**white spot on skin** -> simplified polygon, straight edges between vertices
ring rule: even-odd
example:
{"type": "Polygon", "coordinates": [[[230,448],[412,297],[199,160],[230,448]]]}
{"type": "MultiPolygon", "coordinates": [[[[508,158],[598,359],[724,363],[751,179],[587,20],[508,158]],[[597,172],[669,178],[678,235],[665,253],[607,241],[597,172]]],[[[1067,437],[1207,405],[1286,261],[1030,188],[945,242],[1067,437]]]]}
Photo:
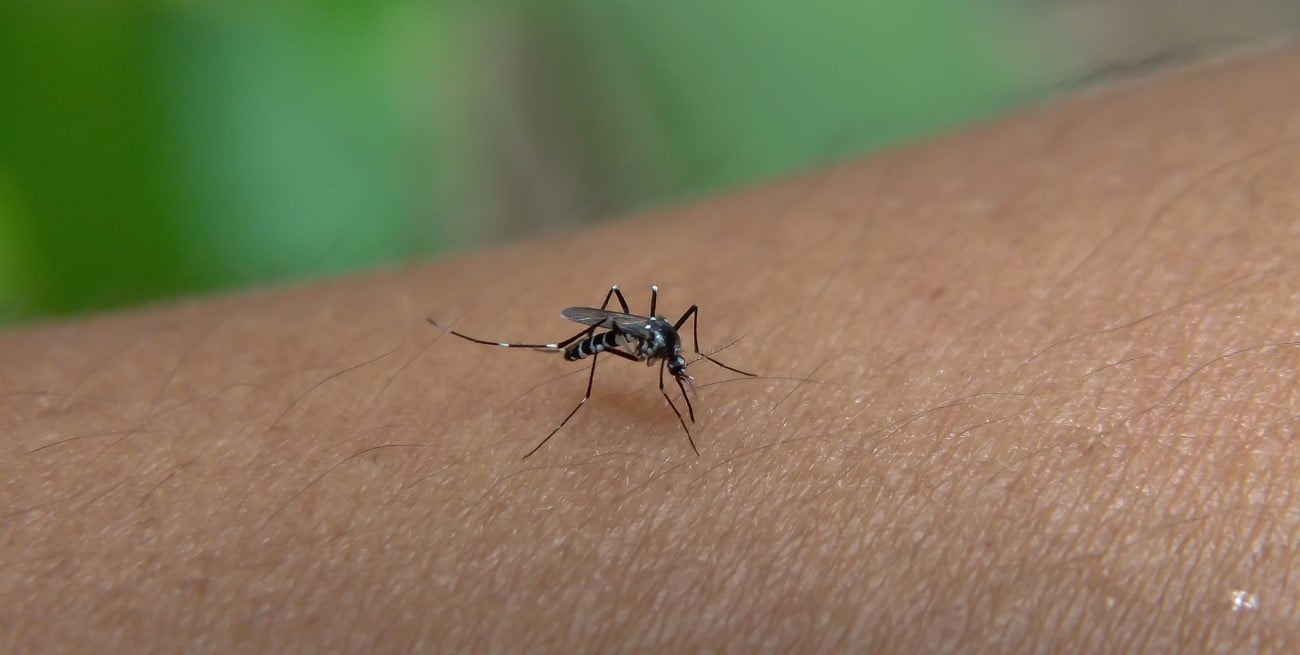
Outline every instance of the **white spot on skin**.
{"type": "Polygon", "coordinates": [[[1239,612],[1247,610],[1256,610],[1258,607],[1258,599],[1256,595],[1246,590],[1235,590],[1230,593],[1231,598],[1232,608],[1234,612],[1239,612]]]}

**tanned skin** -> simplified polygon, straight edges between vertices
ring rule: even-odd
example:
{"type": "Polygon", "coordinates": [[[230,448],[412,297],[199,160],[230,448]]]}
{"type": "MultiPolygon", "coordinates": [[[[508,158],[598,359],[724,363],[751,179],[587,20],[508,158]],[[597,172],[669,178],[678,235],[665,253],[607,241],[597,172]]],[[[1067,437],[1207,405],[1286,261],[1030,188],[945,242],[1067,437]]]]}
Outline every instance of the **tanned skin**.
{"type": "Polygon", "coordinates": [[[1292,51],[1089,95],[966,132],[707,201],[608,223],[597,229],[355,278],[18,329],[0,335],[0,652],[753,652],[1295,652],[1300,649],[1299,466],[1300,390],[1300,52],[1292,51]],[[541,451],[521,459],[582,396],[590,362],[469,343],[432,328],[428,317],[487,340],[557,342],[582,328],[559,317],[562,307],[597,303],[618,282],[636,313],[647,310],[650,283],[660,285],[659,312],[671,318],[698,302],[701,348],[757,378],[694,362],[697,457],[657,388],[657,369],[602,355],[591,400],[541,451]]]}

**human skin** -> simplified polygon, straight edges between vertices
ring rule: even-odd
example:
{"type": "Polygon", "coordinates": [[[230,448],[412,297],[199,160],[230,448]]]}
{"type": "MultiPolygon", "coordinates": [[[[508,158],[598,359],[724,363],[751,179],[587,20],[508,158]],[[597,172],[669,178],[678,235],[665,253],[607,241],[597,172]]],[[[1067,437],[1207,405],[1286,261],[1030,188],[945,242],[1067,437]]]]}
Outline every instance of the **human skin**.
{"type": "Polygon", "coordinates": [[[1300,194],[1300,52],[1292,51],[1082,97],[959,134],[707,201],[608,223],[592,230],[364,276],[0,333],[0,652],[72,651],[733,652],[1082,652],[1295,651],[1300,645],[1297,554],[1300,468],[1290,448],[1300,420],[1300,194]],[[702,346],[755,379],[695,361],[698,457],[657,389],[657,369],[602,356],[591,401],[534,457],[521,459],[582,397],[589,362],[471,344],[430,327],[427,316],[489,340],[558,341],[581,328],[558,317],[561,307],[598,304],[611,282],[621,284],[634,311],[646,311],[651,282],[669,319],[698,302],[702,346]]]}

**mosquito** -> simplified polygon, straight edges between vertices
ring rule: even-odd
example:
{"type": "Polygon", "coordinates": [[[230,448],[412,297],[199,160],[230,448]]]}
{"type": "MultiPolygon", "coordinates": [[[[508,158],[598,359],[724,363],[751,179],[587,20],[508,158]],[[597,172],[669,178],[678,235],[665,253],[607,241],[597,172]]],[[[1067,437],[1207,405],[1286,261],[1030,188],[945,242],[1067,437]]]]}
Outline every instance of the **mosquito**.
{"type": "Polygon", "coordinates": [[[592,363],[585,395],[560,424],[522,458],[526,459],[535,453],[566,425],[591,396],[598,356],[607,353],[635,362],[645,361],[648,367],[659,363],[659,390],[678,419],[695,454],[700,455],[687,423],[664,387],[664,370],[673,377],[685,400],[691,423],[695,422],[694,410],[687,389],[694,378],[687,373],[687,363],[682,353],[682,341],[678,331],[693,316],[692,333],[696,354],[720,367],[738,374],[751,377],[756,375],[723,363],[698,349],[698,305],[691,305],[674,324],[656,314],[658,287],[652,285],[649,316],[632,314],[618,285],[612,285],[600,307],[568,307],[560,313],[565,319],[588,326],[576,335],[557,343],[537,344],[499,342],[475,338],[443,326],[431,319],[425,319],[439,329],[474,343],[507,348],[523,348],[549,352],[563,352],[566,361],[576,361],[591,357],[592,363]],[[621,311],[608,310],[611,299],[617,299],[621,311]]]}

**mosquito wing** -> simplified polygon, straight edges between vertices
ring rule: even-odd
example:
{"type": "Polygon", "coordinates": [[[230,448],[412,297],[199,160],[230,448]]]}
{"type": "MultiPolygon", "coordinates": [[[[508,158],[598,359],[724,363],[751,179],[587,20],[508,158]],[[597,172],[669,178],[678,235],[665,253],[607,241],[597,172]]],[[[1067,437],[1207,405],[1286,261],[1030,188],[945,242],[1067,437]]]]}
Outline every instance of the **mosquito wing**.
{"type": "Polygon", "coordinates": [[[562,316],[568,320],[587,325],[607,329],[617,328],[622,333],[638,337],[650,337],[649,317],[623,313],[588,307],[571,307],[562,310],[562,316]]]}

